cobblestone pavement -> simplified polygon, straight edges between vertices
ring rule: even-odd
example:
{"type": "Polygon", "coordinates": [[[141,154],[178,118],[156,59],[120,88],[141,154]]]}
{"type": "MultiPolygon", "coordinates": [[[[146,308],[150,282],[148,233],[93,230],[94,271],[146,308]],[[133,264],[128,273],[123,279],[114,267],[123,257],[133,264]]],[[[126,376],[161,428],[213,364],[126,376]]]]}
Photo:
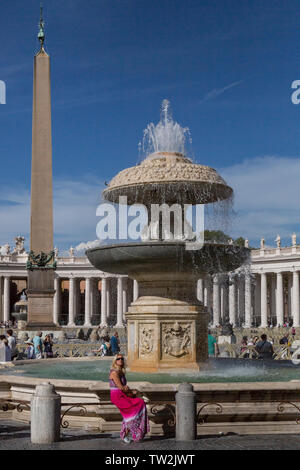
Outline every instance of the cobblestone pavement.
{"type": "Polygon", "coordinates": [[[232,434],[218,437],[214,436],[203,437],[191,442],[179,442],[172,438],[147,438],[141,443],[134,443],[126,444],[121,441],[118,433],[106,434],[73,429],[67,430],[62,430],[61,441],[50,445],[33,445],[30,441],[30,428],[28,424],[18,422],[9,420],[0,420],[0,450],[72,450],[133,451],[143,450],[144,451],[172,451],[187,450],[192,451],[215,450],[300,450],[300,435],[257,435],[241,436],[232,434]]]}

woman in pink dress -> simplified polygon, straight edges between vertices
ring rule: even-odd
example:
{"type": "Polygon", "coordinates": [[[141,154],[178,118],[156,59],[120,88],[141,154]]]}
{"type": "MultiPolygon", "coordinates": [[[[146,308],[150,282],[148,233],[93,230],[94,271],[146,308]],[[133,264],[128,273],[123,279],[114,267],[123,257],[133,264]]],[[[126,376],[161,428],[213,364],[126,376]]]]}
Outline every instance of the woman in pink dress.
{"type": "Polygon", "coordinates": [[[110,373],[109,377],[111,400],[112,403],[117,406],[123,418],[122,427],[120,434],[121,438],[124,442],[129,443],[130,439],[129,434],[131,434],[133,440],[137,442],[142,440],[147,432],[149,432],[149,424],[145,402],[140,398],[136,397],[137,391],[132,390],[128,387],[125,375],[125,367],[123,355],[119,353],[115,356],[110,373]]]}

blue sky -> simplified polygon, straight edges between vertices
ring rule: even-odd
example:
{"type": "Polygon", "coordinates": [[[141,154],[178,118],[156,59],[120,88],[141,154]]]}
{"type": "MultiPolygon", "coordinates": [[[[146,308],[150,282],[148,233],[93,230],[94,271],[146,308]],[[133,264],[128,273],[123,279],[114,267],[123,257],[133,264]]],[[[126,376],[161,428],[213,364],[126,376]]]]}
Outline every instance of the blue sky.
{"type": "MultiPolygon", "coordinates": [[[[300,78],[300,5],[298,0],[243,0],[184,0],[65,0],[43,0],[46,26],[46,49],[51,57],[55,223],[55,244],[63,249],[96,238],[95,230],[97,221],[95,211],[103,184],[122,169],[138,162],[138,145],[147,123],[159,120],[161,102],[165,97],[171,101],[174,118],[181,124],[190,128],[196,162],[217,168],[235,190],[235,208],[238,214],[231,228],[232,236],[246,235],[254,246],[263,235],[272,246],[278,232],[288,245],[290,233],[296,231],[300,243],[300,209],[298,204],[300,192],[300,107],[291,103],[292,82],[300,78]]],[[[3,0],[0,6],[0,80],[6,81],[7,103],[0,106],[0,245],[7,241],[12,244],[15,235],[23,234],[28,240],[31,142],[32,75],[33,55],[38,50],[37,25],[39,18],[39,0],[3,0]]]]}

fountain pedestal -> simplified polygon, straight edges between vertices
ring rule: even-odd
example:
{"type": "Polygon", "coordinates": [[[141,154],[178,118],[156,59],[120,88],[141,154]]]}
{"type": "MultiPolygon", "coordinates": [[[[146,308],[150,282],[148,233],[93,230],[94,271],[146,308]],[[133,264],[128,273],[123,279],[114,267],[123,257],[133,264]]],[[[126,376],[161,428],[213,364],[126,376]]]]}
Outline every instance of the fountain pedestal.
{"type": "Polygon", "coordinates": [[[126,315],[128,331],[128,364],[130,371],[143,372],[155,372],[169,370],[199,370],[201,364],[207,360],[207,309],[195,298],[196,286],[196,280],[180,279],[159,279],[153,280],[154,276],[151,272],[151,280],[139,281],[140,297],[131,304],[126,315]]]}

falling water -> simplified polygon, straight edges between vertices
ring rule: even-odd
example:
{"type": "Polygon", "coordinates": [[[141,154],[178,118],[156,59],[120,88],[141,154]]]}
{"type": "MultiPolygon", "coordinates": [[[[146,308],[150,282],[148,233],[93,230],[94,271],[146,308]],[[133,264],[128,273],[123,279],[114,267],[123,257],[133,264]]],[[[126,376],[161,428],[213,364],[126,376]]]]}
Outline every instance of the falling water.
{"type": "Polygon", "coordinates": [[[161,108],[161,119],[157,125],[150,123],[144,131],[143,136],[143,141],[139,145],[139,147],[143,152],[145,156],[153,153],[166,152],[177,152],[185,155],[187,154],[186,143],[191,144],[192,142],[190,131],[188,127],[183,128],[176,122],[173,119],[171,111],[170,102],[166,99],[164,99],[161,108]]]}

